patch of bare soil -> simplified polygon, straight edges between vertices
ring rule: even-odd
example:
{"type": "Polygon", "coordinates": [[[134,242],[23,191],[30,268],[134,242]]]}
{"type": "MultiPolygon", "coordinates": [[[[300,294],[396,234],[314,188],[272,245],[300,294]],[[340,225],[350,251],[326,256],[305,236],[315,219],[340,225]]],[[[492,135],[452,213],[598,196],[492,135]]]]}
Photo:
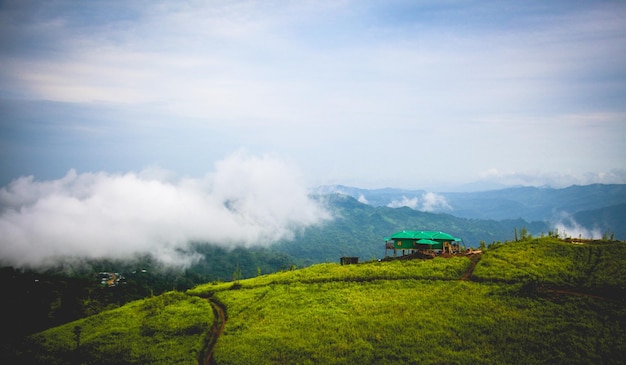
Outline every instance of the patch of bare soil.
{"type": "Polygon", "coordinates": [[[468,271],[462,276],[460,280],[464,281],[468,281],[471,280],[471,276],[478,262],[480,261],[481,256],[480,252],[476,254],[468,255],[472,263],[468,271]]]}
{"type": "Polygon", "coordinates": [[[219,338],[223,333],[226,321],[226,315],[225,308],[221,304],[211,300],[212,299],[206,299],[210,301],[213,310],[214,320],[213,326],[211,328],[206,347],[203,353],[207,353],[198,359],[199,365],[211,365],[215,364],[213,358],[213,354],[214,348],[219,338]]]}

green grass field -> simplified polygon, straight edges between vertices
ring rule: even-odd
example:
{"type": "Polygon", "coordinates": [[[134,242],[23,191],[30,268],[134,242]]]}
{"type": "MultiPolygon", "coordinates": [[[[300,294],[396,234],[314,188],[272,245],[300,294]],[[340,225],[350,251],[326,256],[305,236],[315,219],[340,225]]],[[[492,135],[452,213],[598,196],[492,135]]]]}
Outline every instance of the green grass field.
{"type": "Polygon", "coordinates": [[[602,292],[606,295],[621,298],[626,297],[626,244],[617,242],[607,243],[574,244],[549,238],[540,238],[528,241],[502,244],[487,251],[473,273],[473,279],[483,281],[527,282],[532,281],[540,284],[554,287],[575,288],[580,291],[602,292]]]}
{"type": "Polygon", "coordinates": [[[468,257],[364,263],[356,265],[324,264],[237,281],[205,284],[183,293],[173,292],[131,303],[120,308],[45,331],[30,337],[28,351],[20,357],[26,363],[67,363],[74,358],[90,364],[112,363],[196,364],[208,341],[214,314],[208,299],[222,304],[227,310],[227,321],[214,349],[213,359],[215,364],[623,364],[626,351],[626,271],[626,243],[570,244],[547,237],[526,241],[493,245],[483,254],[469,279],[463,277],[473,265],[468,257]],[[80,346],[76,342],[75,326],[81,327],[80,346]]]}
{"type": "Polygon", "coordinates": [[[206,344],[208,334],[213,321],[211,304],[207,300],[177,292],[170,292],[162,295],[133,302],[121,307],[50,329],[30,337],[26,346],[27,352],[21,356],[22,363],[61,364],[73,363],[98,364],[198,364],[197,359],[206,344]]]}
{"type": "Polygon", "coordinates": [[[487,363],[493,364],[576,363],[570,356],[585,363],[618,363],[626,347],[623,327],[626,315],[622,305],[600,302],[588,297],[568,296],[553,298],[529,298],[521,296],[506,285],[455,281],[398,280],[357,283],[334,282],[309,284],[277,285],[247,290],[225,291],[215,295],[228,307],[228,321],[225,332],[218,342],[215,357],[217,364],[274,364],[287,363],[310,364],[385,364],[410,363],[421,364],[450,363],[466,364],[487,363]]]}

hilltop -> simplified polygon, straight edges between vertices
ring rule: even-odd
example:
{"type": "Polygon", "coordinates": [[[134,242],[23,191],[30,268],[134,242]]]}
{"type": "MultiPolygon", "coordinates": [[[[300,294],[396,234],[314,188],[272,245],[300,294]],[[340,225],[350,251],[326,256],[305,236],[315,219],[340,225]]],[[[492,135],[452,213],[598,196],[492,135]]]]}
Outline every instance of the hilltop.
{"type": "Polygon", "coordinates": [[[522,219],[492,220],[483,220],[457,217],[450,214],[425,212],[405,207],[394,208],[385,206],[375,206],[361,202],[348,194],[330,194],[319,197],[335,218],[322,225],[308,228],[296,234],[293,240],[284,240],[270,247],[272,251],[289,255],[305,265],[329,261],[336,262],[340,256],[358,256],[363,259],[380,258],[384,256],[384,236],[407,229],[434,230],[444,230],[453,236],[462,238],[465,247],[478,247],[481,241],[489,243],[514,239],[516,229],[526,228],[530,234],[537,236],[549,234],[550,226],[544,222],[529,222],[522,219]]]}
{"type": "Polygon", "coordinates": [[[70,358],[93,364],[106,363],[167,363],[196,364],[211,360],[215,364],[260,364],[307,363],[344,364],[450,363],[465,364],[592,363],[621,364],[626,345],[626,242],[594,242],[579,244],[547,238],[493,244],[480,256],[461,256],[444,259],[375,261],[343,266],[336,263],[319,264],[303,269],[285,271],[232,282],[213,282],[198,286],[184,293],[174,292],[130,303],[120,308],[53,328],[29,337],[27,344],[17,356],[23,363],[67,363],[70,358]]]}

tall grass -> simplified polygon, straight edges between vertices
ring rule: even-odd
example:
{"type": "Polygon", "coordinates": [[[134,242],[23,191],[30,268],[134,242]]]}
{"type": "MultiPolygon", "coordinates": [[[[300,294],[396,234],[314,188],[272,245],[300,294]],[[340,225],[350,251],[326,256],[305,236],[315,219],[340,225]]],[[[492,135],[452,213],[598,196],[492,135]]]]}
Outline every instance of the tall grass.
{"type": "Polygon", "coordinates": [[[309,364],[436,364],[441,363],[466,364],[595,363],[619,363],[626,346],[624,328],[626,310],[622,307],[585,297],[559,297],[558,301],[541,298],[520,296],[512,285],[456,281],[406,280],[384,281],[368,282],[340,282],[279,284],[245,290],[222,291],[214,295],[228,307],[228,320],[225,332],[219,341],[214,356],[218,364],[279,364],[286,363],[309,364]]]}
{"type": "Polygon", "coordinates": [[[253,363],[258,364],[296,363],[301,364],[394,364],[398,363],[433,364],[529,364],[622,363],[622,354],[626,349],[626,309],[622,301],[585,296],[541,293],[525,285],[530,281],[545,285],[574,288],[581,284],[588,288],[597,288],[598,282],[616,289],[626,282],[621,264],[626,262],[623,246],[576,246],[558,241],[545,239],[504,244],[487,251],[474,270],[474,282],[457,280],[469,269],[471,262],[466,258],[384,262],[353,265],[326,264],[232,283],[200,286],[189,292],[198,295],[211,295],[227,306],[229,321],[213,355],[219,364],[253,363]]]}
{"type": "Polygon", "coordinates": [[[553,238],[539,238],[526,241],[505,243],[489,249],[483,256],[480,262],[473,272],[473,279],[483,281],[525,282],[532,281],[547,285],[603,292],[608,295],[614,294],[619,297],[626,293],[626,242],[599,243],[575,244],[560,241],[553,238]]]}
{"type": "MultiPolygon", "coordinates": [[[[445,280],[457,280],[471,267],[471,261],[466,257],[454,257],[449,259],[437,258],[430,260],[399,260],[387,262],[372,262],[355,265],[342,265],[335,263],[320,264],[298,270],[286,271],[244,280],[237,281],[236,288],[251,288],[277,284],[308,283],[316,283],[332,281],[355,281],[360,282],[378,280],[420,279],[445,280]]],[[[188,291],[189,294],[203,296],[210,295],[215,292],[229,289],[233,287],[233,283],[211,283],[200,285],[188,291]]]]}

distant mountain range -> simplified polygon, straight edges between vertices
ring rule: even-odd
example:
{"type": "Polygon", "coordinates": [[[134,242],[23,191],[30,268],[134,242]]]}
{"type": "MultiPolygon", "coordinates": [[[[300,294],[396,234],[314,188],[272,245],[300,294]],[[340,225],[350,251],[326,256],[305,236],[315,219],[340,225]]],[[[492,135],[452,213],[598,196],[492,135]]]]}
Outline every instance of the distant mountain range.
{"type": "MultiPolygon", "coordinates": [[[[582,186],[572,186],[562,189],[531,187],[518,187],[478,192],[428,192],[424,190],[408,190],[388,188],[370,190],[338,185],[322,186],[314,190],[316,194],[324,194],[335,193],[349,195],[362,202],[374,206],[385,206],[394,207],[405,206],[417,210],[438,213],[445,213],[460,217],[479,219],[493,219],[498,220],[519,218],[529,221],[558,221],[564,216],[575,216],[590,223],[603,224],[598,220],[593,220],[591,215],[583,213],[587,211],[595,211],[611,221],[614,215],[623,216],[626,199],[626,184],[612,185],[594,184],[582,186]]],[[[610,227],[615,230],[619,227],[610,227]]]]}
{"type": "Polygon", "coordinates": [[[357,256],[366,260],[385,257],[385,238],[396,232],[404,230],[424,230],[443,231],[461,239],[466,247],[478,247],[481,241],[488,244],[499,241],[514,240],[516,229],[519,233],[523,227],[531,234],[537,236],[543,234],[548,235],[550,226],[544,222],[528,222],[522,219],[489,220],[458,217],[449,214],[424,212],[405,207],[394,208],[383,206],[374,206],[360,202],[351,196],[344,194],[328,194],[317,196],[332,213],[335,218],[320,226],[312,226],[296,234],[294,239],[280,242],[271,246],[271,250],[293,257],[305,265],[321,262],[336,261],[342,256],[357,256]]]}
{"type": "Polygon", "coordinates": [[[562,236],[592,238],[607,237],[626,241],[626,185],[604,185],[596,184],[558,189],[550,188],[522,187],[480,192],[454,193],[435,193],[422,190],[407,190],[387,188],[370,190],[338,185],[318,187],[313,192],[326,204],[336,218],[320,227],[311,227],[297,234],[295,240],[274,244],[273,249],[308,262],[333,261],[342,256],[380,257],[384,255],[383,237],[402,230],[441,230],[463,239],[467,246],[477,247],[480,241],[487,242],[513,240],[522,227],[535,236],[557,232],[562,236]]]}

